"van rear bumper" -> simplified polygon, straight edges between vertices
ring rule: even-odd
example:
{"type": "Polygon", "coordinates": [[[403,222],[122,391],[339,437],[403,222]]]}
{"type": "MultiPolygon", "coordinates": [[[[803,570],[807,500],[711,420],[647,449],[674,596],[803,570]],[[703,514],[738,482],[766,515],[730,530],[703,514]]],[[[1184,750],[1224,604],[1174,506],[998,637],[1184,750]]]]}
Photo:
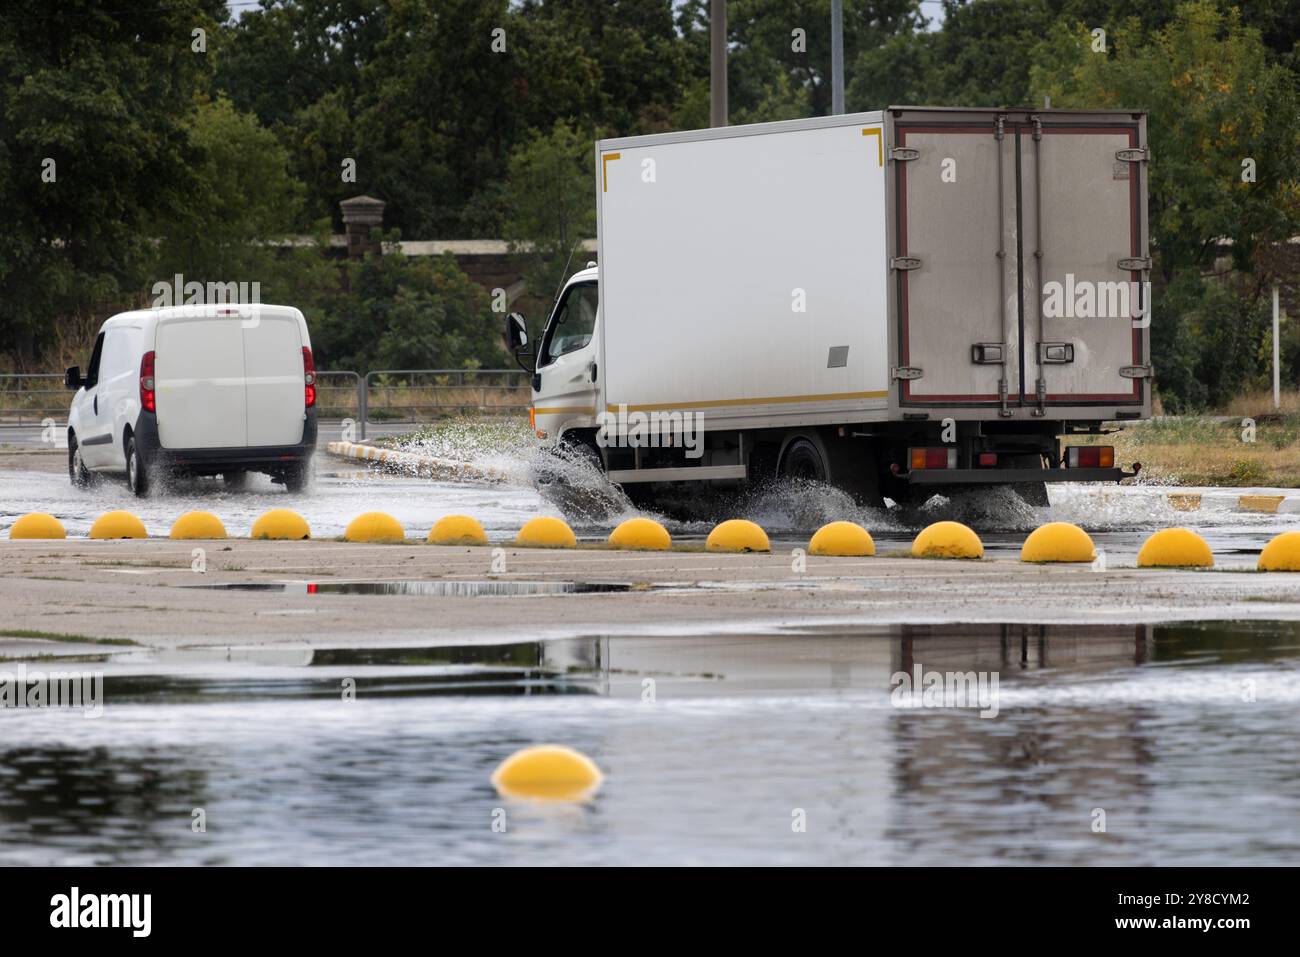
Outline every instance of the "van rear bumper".
{"type": "Polygon", "coordinates": [[[271,472],[292,467],[310,460],[316,449],[318,428],[316,409],[307,409],[301,442],[292,445],[245,447],[185,449],[162,448],[159,440],[156,414],[141,412],[134,434],[137,442],[146,458],[164,467],[196,474],[217,474],[229,469],[245,469],[271,472]]]}

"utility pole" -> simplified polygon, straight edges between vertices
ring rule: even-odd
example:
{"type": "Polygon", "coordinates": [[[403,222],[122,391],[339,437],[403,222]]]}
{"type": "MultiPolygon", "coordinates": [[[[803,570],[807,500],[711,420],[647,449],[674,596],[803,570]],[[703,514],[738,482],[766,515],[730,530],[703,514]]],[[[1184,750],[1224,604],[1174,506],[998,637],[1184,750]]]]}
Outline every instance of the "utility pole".
{"type": "Polygon", "coordinates": [[[1272,375],[1274,410],[1280,412],[1280,368],[1279,345],[1280,319],[1279,285],[1275,281],[1272,291],[1272,375]]]}
{"type": "Polygon", "coordinates": [[[832,84],[832,114],[837,115],[845,114],[845,104],[843,46],[843,27],[842,0],[832,0],[831,9],[832,84]]]}
{"type": "Polygon", "coordinates": [[[724,127],[728,125],[727,73],[727,39],[726,0],[710,0],[710,87],[711,97],[710,126],[715,127],[724,127]]]}

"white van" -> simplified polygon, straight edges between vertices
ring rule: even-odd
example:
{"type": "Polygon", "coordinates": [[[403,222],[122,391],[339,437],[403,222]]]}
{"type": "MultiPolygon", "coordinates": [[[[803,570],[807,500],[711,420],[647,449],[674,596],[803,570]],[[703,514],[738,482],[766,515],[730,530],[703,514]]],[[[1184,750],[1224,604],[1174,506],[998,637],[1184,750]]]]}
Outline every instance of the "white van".
{"type": "Polygon", "coordinates": [[[222,475],[227,484],[239,484],[248,472],[264,472],[291,491],[299,491],[307,480],[317,437],[315,372],[306,322],[298,308],[270,305],[211,304],[131,311],[109,318],[98,333],[85,376],[77,366],[66,370],[66,386],[75,392],[68,420],[69,475],[74,486],[86,486],[101,473],[124,474],[133,493],[145,496],[153,478],[161,474],[222,475]]]}

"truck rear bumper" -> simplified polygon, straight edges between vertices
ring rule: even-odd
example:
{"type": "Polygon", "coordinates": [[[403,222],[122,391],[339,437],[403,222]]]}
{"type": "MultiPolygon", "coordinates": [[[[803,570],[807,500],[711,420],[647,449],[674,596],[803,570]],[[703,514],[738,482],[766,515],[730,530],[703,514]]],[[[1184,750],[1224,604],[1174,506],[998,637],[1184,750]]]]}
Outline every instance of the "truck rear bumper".
{"type": "Polygon", "coordinates": [[[1139,469],[1129,471],[1117,467],[1109,468],[999,469],[991,468],[969,469],[920,469],[900,474],[900,478],[914,485],[939,486],[993,484],[1011,484],[1025,482],[1115,482],[1136,476],[1139,469]]]}

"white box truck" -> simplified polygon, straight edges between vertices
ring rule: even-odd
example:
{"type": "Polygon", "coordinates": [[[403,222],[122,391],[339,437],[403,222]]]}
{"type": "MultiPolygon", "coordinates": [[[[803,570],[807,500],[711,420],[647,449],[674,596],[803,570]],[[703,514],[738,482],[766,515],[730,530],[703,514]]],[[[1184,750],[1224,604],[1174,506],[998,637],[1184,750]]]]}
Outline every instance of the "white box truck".
{"type": "Polygon", "coordinates": [[[317,437],[315,370],[305,318],[297,308],[266,304],[206,304],[131,311],[106,319],[95,340],[85,375],[75,366],[66,370],[66,386],[74,392],[68,423],[68,471],[73,485],[85,488],[103,474],[124,474],[130,489],[139,497],[148,494],[153,476],[166,474],[221,475],[228,484],[240,483],[248,472],[264,472],[291,491],[301,491],[308,479],[317,437]]]}
{"type": "Polygon", "coordinates": [[[914,501],[946,488],[1009,484],[1045,504],[1045,481],[1117,481],[1136,472],[1120,468],[1109,446],[1068,444],[1070,436],[1100,433],[1108,421],[1141,419],[1150,415],[1146,121],[1142,111],[1006,110],[894,107],[878,112],[599,141],[595,153],[599,261],[568,279],[534,351],[518,314],[507,320],[507,341],[533,373],[533,426],[539,440],[585,448],[625,490],[645,496],[661,483],[753,481],[773,474],[817,479],[839,485],[864,502],[914,501]]]}

